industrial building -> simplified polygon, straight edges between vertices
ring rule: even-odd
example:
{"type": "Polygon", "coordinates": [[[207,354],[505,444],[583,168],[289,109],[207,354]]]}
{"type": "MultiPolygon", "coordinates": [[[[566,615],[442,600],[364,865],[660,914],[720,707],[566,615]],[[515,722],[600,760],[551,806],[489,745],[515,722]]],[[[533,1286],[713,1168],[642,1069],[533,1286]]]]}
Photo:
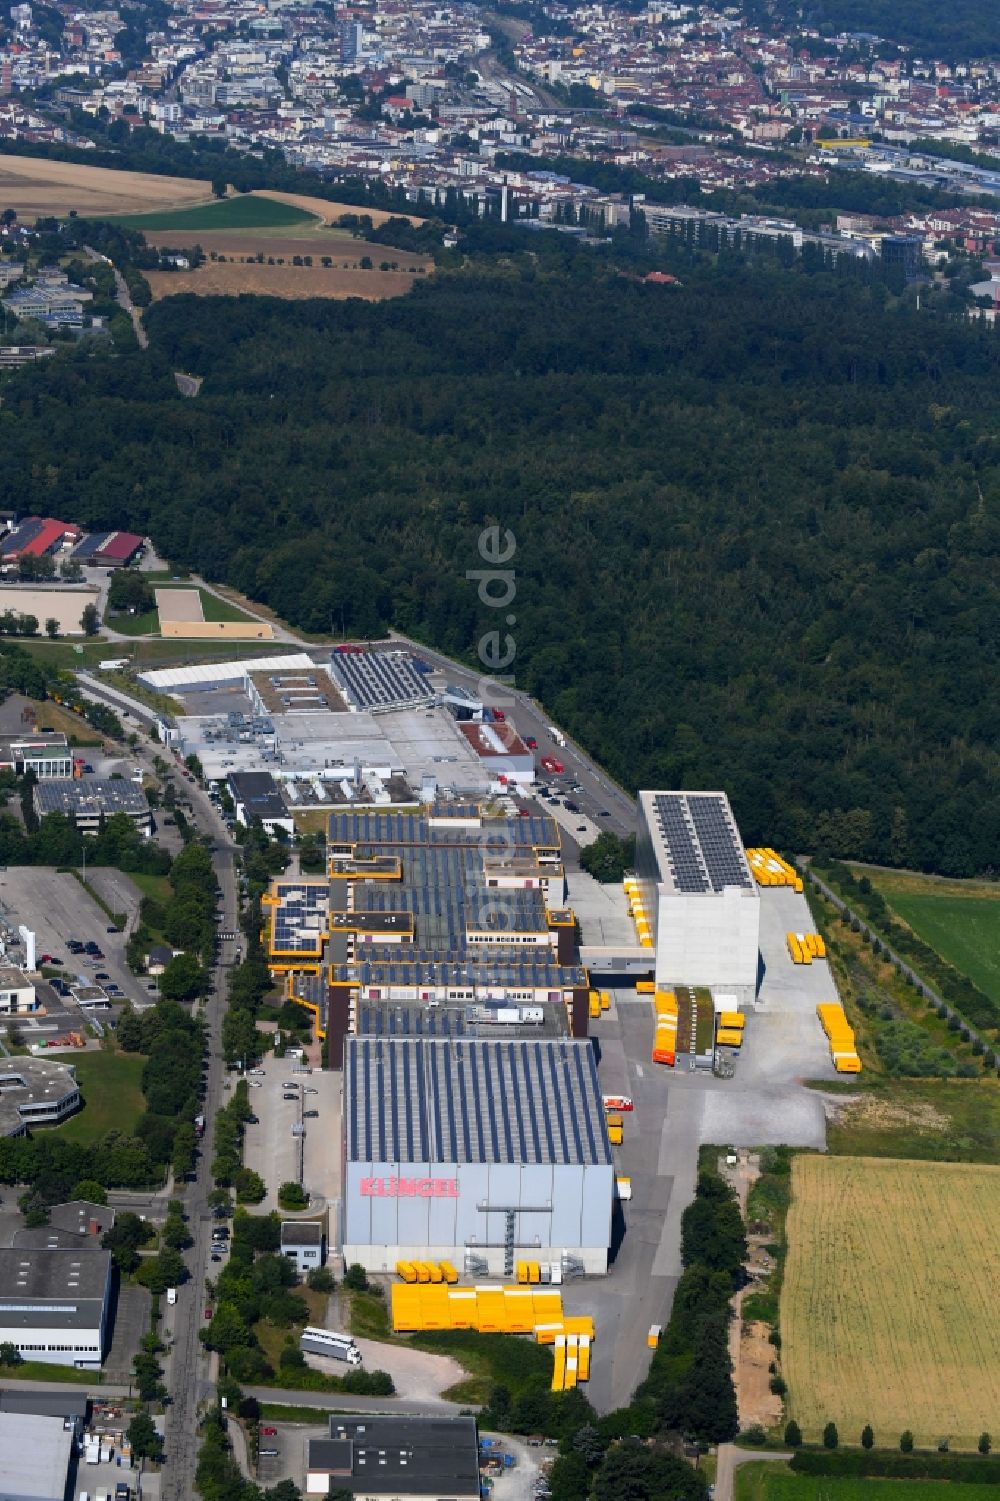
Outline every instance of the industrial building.
{"type": "Polygon", "coordinates": [[[0,1498],[4,1501],[66,1501],[75,1435],[74,1424],[57,1415],[47,1415],[33,1412],[0,1410],[0,1498]]]}
{"type": "Polygon", "coordinates": [[[73,755],[65,735],[60,732],[44,733],[0,738],[0,770],[10,770],[20,777],[31,771],[39,782],[56,779],[71,779],[74,771],[73,755]]]}
{"type": "Polygon", "coordinates": [[[741,1005],[752,1001],[758,984],[760,899],[727,796],[721,792],[641,792],[638,797],[636,874],[650,926],[657,986],[667,990],[678,984],[707,987],[734,995],[741,1005]]]}
{"type": "Polygon", "coordinates": [[[373,1272],[391,1271],[399,1261],[450,1261],[473,1276],[514,1275],[516,1260],[530,1254],[567,1272],[606,1273],[611,1235],[614,1171],[593,1047],[586,1041],[558,1038],[357,1037],[346,1039],[343,1099],[343,1256],[373,1272]]]}
{"type": "Polygon", "coordinates": [[[58,1123],[77,1109],[80,1103],[80,1094],[73,1067],[51,1059],[17,1056],[0,1058],[0,1137],[24,1136],[31,1125],[58,1123]]]}
{"type": "Polygon", "coordinates": [[[273,836],[279,831],[291,838],[294,834],[294,822],[279,792],[273,777],[267,772],[241,772],[231,774],[228,779],[228,789],[234,804],[236,821],[247,827],[258,820],[269,835],[273,836]]]}
{"type": "Polygon", "coordinates": [[[267,961],[274,972],[292,975],[289,994],[315,1012],[321,1034],[328,1038],[331,1064],[340,1066],[342,1044],[359,1001],[421,1004],[432,1007],[454,1003],[491,1013],[498,1025],[523,1021],[521,1010],[557,1010],[564,1030],[585,1037],[588,1023],[588,976],[577,960],[575,916],[565,903],[565,879],[558,828],[549,816],[495,817],[473,804],[446,804],[418,811],[331,814],[327,839],[327,878],[278,878],[262,901],[269,913],[267,961]],[[301,975],[323,976],[320,987],[301,984],[301,975]]]}
{"type": "Polygon", "coordinates": [[[479,1453],[475,1418],[468,1416],[410,1416],[366,1414],[357,1417],[331,1415],[329,1437],[309,1440],[305,1494],[325,1497],[331,1489],[343,1488],[368,1501],[480,1501],[479,1453]]]}
{"type": "Polygon", "coordinates": [[[73,819],[79,831],[85,834],[97,834],[106,820],[113,815],[125,814],[144,836],[152,834],[153,824],[151,811],[144,792],[131,782],[117,778],[86,777],[56,785],[40,783],[34,790],[32,803],[39,818],[56,811],[73,819]]]}
{"type": "Polygon", "coordinates": [[[86,1369],[99,1369],[106,1344],[111,1277],[111,1254],[99,1248],[0,1248],[0,1343],[14,1344],[24,1358],[86,1369]]]}
{"type": "Polygon", "coordinates": [[[144,544],[142,536],[122,531],[89,534],[75,549],[73,555],[81,564],[112,569],[126,567],[137,559],[143,549],[144,544]]]}
{"type": "Polygon", "coordinates": [[[14,1016],[33,1013],[36,1009],[38,1004],[35,986],[19,968],[7,965],[0,965],[0,1016],[14,1016]]]}
{"type": "Polygon", "coordinates": [[[32,516],[24,519],[6,536],[0,540],[0,558],[5,563],[15,562],[23,556],[41,557],[51,554],[68,542],[77,542],[81,535],[80,528],[55,519],[32,516]]]}
{"type": "Polygon", "coordinates": [[[183,756],[196,755],[210,782],[244,772],[270,772],[289,815],[299,808],[350,808],[410,806],[444,797],[483,797],[513,785],[533,782],[534,760],[511,726],[484,723],[483,701],[436,680],[427,665],[407,652],[357,648],[320,663],[303,653],[142,673],[142,681],[157,692],[175,694],[184,705],[175,725],[161,731],[183,756]]]}

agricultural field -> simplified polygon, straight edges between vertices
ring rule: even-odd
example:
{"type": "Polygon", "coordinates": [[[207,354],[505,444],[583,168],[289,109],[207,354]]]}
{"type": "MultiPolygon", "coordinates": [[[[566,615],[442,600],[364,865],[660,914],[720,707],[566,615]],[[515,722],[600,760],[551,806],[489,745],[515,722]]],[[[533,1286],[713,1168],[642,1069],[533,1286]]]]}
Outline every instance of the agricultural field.
{"type": "Polygon", "coordinates": [[[416,225],[425,222],[421,218],[394,210],[386,211],[371,207],[329,201],[312,196],[287,193],[274,190],[260,190],[253,196],[266,198],[285,204],[289,204],[315,216],[325,224],[331,224],[344,215],[367,215],[376,228],[391,218],[403,218],[416,225]]]}
{"type": "Polygon", "coordinates": [[[791,1206],[787,1221],[788,1250],[780,1303],[783,1374],[789,1387],[789,1415],[798,1421],[807,1440],[816,1440],[830,1419],[848,1442],[870,1421],[880,1443],[894,1446],[903,1430],[911,1429],[919,1446],[929,1447],[947,1438],[953,1449],[974,1449],[980,1433],[995,1427],[1000,1404],[1000,1309],[996,1297],[996,1247],[1000,1234],[1000,1167],[875,1159],[798,1156],[793,1165],[791,1206]]]}
{"type": "Polygon", "coordinates": [[[74,209],[83,217],[104,216],[182,207],[209,199],[210,185],[200,180],[139,173],[4,154],[0,158],[0,208],[13,208],[26,221],[38,216],[65,216],[74,209]]]}
{"type": "Polygon", "coordinates": [[[193,207],[141,213],[127,216],[127,227],[143,231],[166,231],[179,234],[200,231],[303,227],[315,222],[315,214],[293,204],[252,193],[207,202],[193,207]]]}
{"type": "Polygon", "coordinates": [[[955,1484],[939,1481],[906,1482],[898,1480],[807,1476],[795,1474],[783,1463],[757,1461],[741,1466],[735,1472],[734,1501],[819,1501],[896,1501],[917,1495],[924,1501],[995,1501],[996,1487],[984,1484],[955,1484]]]}
{"type": "Polygon", "coordinates": [[[914,933],[994,1000],[1000,1001],[1000,885],[984,882],[949,880],[917,874],[854,866],[855,874],[867,876],[899,918],[913,929],[914,933]]]}
{"type": "MultiPolygon", "coordinates": [[[[207,261],[194,272],[145,272],[156,300],[185,293],[209,296],[232,296],[244,293],[288,299],[328,298],[339,299],[355,297],[367,300],[379,300],[401,296],[409,291],[418,273],[401,270],[394,271],[364,270],[352,265],[346,269],[338,264],[329,268],[261,265],[254,260],[243,263],[230,260],[223,263],[207,261]]],[[[382,247],[385,258],[416,266],[420,258],[382,247]]]]}

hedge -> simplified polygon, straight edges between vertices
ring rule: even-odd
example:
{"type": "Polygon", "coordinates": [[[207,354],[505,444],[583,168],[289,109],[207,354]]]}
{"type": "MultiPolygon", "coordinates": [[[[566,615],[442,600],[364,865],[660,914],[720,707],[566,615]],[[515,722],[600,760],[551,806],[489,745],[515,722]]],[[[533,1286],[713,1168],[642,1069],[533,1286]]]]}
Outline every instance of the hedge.
{"type": "Polygon", "coordinates": [[[882,1477],[896,1479],[952,1481],[986,1484],[1000,1484],[1000,1457],[984,1457],[934,1452],[913,1452],[906,1454],[897,1450],[836,1450],[798,1449],[790,1460],[790,1469],[801,1474],[852,1477],[882,1477]]]}

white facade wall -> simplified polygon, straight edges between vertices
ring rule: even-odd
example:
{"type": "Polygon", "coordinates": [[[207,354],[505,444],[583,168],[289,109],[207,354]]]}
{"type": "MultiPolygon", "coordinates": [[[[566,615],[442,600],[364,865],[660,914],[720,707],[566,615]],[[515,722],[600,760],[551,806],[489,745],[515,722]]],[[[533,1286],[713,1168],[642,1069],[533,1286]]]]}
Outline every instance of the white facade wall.
{"type": "Polygon", "coordinates": [[[399,1260],[451,1260],[461,1267],[467,1249],[488,1262],[490,1275],[504,1274],[506,1217],[502,1209],[518,1207],[515,1223],[515,1258],[534,1253],[541,1259],[556,1260],[564,1251],[581,1259],[587,1272],[606,1274],[614,1189],[614,1165],[487,1163],[371,1163],[347,1163],[344,1191],[344,1258],[374,1272],[392,1271],[399,1260]]]}
{"type": "Polygon", "coordinates": [[[55,1364],[85,1366],[89,1368],[100,1368],[103,1346],[103,1328],[68,1330],[64,1328],[5,1328],[0,1325],[0,1343],[13,1343],[25,1359],[55,1364]]]}
{"type": "Polygon", "coordinates": [[[731,886],[718,893],[675,893],[659,887],[656,892],[656,907],[653,928],[656,958],[655,969],[656,983],[665,988],[677,984],[727,989],[736,993],[744,1004],[754,997],[758,970],[760,903],[759,892],[731,886]]]}

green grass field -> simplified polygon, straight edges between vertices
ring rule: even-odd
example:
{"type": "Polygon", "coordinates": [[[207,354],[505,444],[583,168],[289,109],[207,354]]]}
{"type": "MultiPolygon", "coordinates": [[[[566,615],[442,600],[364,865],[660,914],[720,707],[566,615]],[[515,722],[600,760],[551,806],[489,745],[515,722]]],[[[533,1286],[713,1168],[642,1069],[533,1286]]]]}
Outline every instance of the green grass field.
{"type": "Polygon", "coordinates": [[[856,873],[866,875],[899,917],[913,929],[914,933],[994,1000],[1000,1001],[1000,886],[979,882],[954,881],[914,874],[855,867],[856,873]]]}
{"type": "Polygon", "coordinates": [[[798,1475],[790,1471],[785,1463],[773,1461],[759,1461],[740,1466],[735,1473],[735,1501],[902,1501],[919,1496],[922,1501],[996,1501],[997,1487],[985,1484],[955,1484],[939,1481],[911,1481],[798,1475]]]}
{"type": "Polygon", "coordinates": [[[891,1157],[900,1159],[990,1163],[1000,1162],[1000,1083],[996,1080],[869,1080],[866,1085],[863,1075],[861,1084],[854,1080],[840,1088],[822,1085],[831,1097],[842,1092],[846,1099],[827,1128],[828,1151],[833,1155],[891,1157]]]}
{"type": "Polygon", "coordinates": [[[131,1133],[144,1109],[144,1099],[141,1088],[141,1078],[145,1060],[142,1056],[101,1050],[62,1057],[74,1065],[85,1107],[56,1129],[64,1137],[88,1145],[114,1128],[131,1133]]]}
{"type": "Polygon", "coordinates": [[[20,1365],[12,1366],[0,1365],[0,1379],[27,1381],[53,1382],[77,1385],[83,1388],[102,1383],[104,1379],[103,1373],[99,1371],[81,1371],[74,1367],[39,1361],[23,1361],[20,1365]]]}
{"type": "Polygon", "coordinates": [[[113,222],[139,230],[187,230],[197,231],[296,227],[314,223],[314,216],[290,204],[250,194],[234,197],[190,208],[117,217],[113,222]]]}

